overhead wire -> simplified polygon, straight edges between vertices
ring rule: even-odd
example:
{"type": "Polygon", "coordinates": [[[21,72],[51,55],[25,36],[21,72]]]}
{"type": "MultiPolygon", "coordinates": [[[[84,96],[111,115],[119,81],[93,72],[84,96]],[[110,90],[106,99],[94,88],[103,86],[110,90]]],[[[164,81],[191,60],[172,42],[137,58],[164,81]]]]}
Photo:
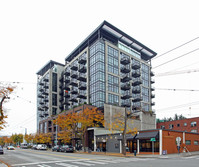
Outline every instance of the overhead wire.
{"type": "Polygon", "coordinates": [[[166,53],[161,54],[158,56],[152,58],[152,60],[154,60],[158,58],[171,52],[177,49],[190,43],[198,39],[199,39],[199,37],[197,37],[193,39],[178,46],[170,50],[165,52],[166,53]]]}

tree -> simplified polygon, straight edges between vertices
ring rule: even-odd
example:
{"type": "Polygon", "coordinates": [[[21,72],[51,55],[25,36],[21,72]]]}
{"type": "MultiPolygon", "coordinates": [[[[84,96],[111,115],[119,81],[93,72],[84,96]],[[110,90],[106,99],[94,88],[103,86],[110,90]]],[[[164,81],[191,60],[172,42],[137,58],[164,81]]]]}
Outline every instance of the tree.
{"type": "Polygon", "coordinates": [[[31,143],[33,140],[34,136],[31,134],[27,134],[24,136],[24,140],[25,139],[27,143],[31,143]]]}
{"type": "Polygon", "coordinates": [[[87,108],[83,110],[78,113],[77,112],[79,119],[79,121],[78,122],[80,126],[79,127],[79,133],[81,134],[83,146],[84,148],[84,152],[85,150],[85,136],[88,128],[91,127],[97,127],[104,126],[104,116],[102,112],[96,108],[92,108],[92,109],[87,108]]]}
{"type": "Polygon", "coordinates": [[[19,144],[23,142],[23,134],[14,134],[10,137],[12,141],[15,145],[18,144],[19,144]]]}
{"type": "Polygon", "coordinates": [[[4,128],[5,127],[4,124],[6,123],[4,119],[7,118],[3,109],[3,103],[7,100],[5,99],[9,99],[9,95],[13,92],[14,88],[14,87],[0,85],[0,130],[4,128]]]}
{"type": "Polygon", "coordinates": [[[46,144],[50,143],[51,142],[52,134],[50,133],[39,133],[41,134],[36,134],[33,140],[35,143],[46,144]]]}

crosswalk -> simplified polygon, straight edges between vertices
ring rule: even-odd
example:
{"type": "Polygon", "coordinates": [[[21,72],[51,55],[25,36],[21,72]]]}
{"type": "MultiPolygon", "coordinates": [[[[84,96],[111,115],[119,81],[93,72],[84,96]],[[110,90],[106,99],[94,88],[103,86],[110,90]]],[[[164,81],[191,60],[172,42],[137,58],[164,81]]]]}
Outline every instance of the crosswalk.
{"type": "Polygon", "coordinates": [[[35,166],[40,167],[85,167],[104,166],[110,164],[114,164],[130,162],[141,161],[151,161],[156,159],[149,158],[151,159],[145,158],[119,158],[117,159],[100,159],[94,160],[90,159],[74,160],[59,161],[55,161],[35,163],[19,164],[12,165],[10,166],[25,167],[31,167],[35,166]]]}

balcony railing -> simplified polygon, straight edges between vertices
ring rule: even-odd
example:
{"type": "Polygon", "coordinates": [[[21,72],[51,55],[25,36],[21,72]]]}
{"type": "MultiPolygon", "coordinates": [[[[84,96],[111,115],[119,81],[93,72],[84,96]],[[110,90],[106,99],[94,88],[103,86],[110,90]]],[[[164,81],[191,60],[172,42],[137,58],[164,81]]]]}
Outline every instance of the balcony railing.
{"type": "Polygon", "coordinates": [[[87,86],[86,87],[86,83],[82,82],[79,82],[79,89],[82,90],[86,90],[87,86]]]}
{"type": "Polygon", "coordinates": [[[123,56],[120,61],[120,63],[126,65],[130,63],[130,58],[126,56],[123,56]]]}
{"type": "Polygon", "coordinates": [[[70,77],[71,76],[73,78],[77,78],[78,74],[78,72],[73,70],[72,69],[70,77]]]}
{"type": "Polygon", "coordinates": [[[77,81],[77,79],[73,79],[75,78],[71,79],[70,84],[70,85],[74,86],[78,86],[77,81]]]}
{"type": "Polygon", "coordinates": [[[71,70],[75,70],[75,72],[78,68],[78,63],[72,63],[71,66],[71,70]]]}
{"type": "Polygon", "coordinates": [[[86,64],[86,60],[87,62],[86,57],[87,56],[81,56],[78,61],[78,63],[82,64],[86,64]]]}
{"type": "Polygon", "coordinates": [[[127,74],[121,73],[121,82],[127,82],[131,80],[130,74],[127,74]]]}
{"type": "Polygon", "coordinates": [[[86,73],[87,69],[85,65],[81,64],[79,66],[79,70],[77,70],[81,73],[86,73]]]}
{"type": "Polygon", "coordinates": [[[131,65],[132,69],[136,69],[135,70],[140,68],[141,66],[140,67],[140,62],[136,61],[133,61],[132,63],[132,67],[131,65]]]}
{"type": "Polygon", "coordinates": [[[129,66],[122,66],[120,69],[121,72],[124,73],[129,73],[130,71],[130,70],[129,66]]]}
{"type": "Polygon", "coordinates": [[[65,69],[64,74],[65,76],[69,76],[70,74],[70,69],[66,68],[68,69],[65,69]]]}
{"type": "Polygon", "coordinates": [[[138,78],[133,78],[132,81],[132,86],[136,86],[142,84],[142,81],[140,77],[136,77],[138,78]]]}
{"type": "Polygon", "coordinates": [[[122,83],[121,85],[121,89],[124,90],[130,90],[131,86],[130,83],[122,83]]]}
{"type": "Polygon", "coordinates": [[[77,79],[81,81],[86,82],[87,78],[86,80],[87,75],[83,73],[79,73],[79,75],[77,79]]]}
{"type": "Polygon", "coordinates": [[[132,73],[132,77],[136,78],[141,76],[140,71],[141,70],[133,70],[132,73]]]}
{"type": "Polygon", "coordinates": [[[133,94],[133,100],[131,101],[136,102],[142,101],[142,96],[139,94],[133,94]]]}

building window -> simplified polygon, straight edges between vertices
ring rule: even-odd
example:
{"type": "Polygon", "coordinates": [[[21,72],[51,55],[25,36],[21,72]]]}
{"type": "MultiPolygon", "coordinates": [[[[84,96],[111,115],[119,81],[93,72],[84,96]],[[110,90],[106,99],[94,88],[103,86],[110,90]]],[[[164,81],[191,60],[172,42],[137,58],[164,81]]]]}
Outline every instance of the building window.
{"type": "Polygon", "coordinates": [[[109,74],[108,77],[108,90],[116,93],[119,93],[119,78],[109,74]]]}
{"type": "Polygon", "coordinates": [[[53,92],[57,92],[57,74],[56,73],[52,73],[52,90],[53,92]]]}
{"type": "Polygon", "coordinates": [[[118,105],[119,103],[119,96],[112,94],[109,93],[108,96],[108,103],[114,104],[118,105]]]}
{"type": "Polygon", "coordinates": [[[177,127],[180,127],[180,124],[177,124],[177,127]]]}
{"type": "Polygon", "coordinates": [[[199,145],[199,141],[195,140],[194,143],[194,145],[199,145]]]}
{"type": "Polygon", "coordinates": [[[53,106],[52,111],[52,115],[57,115],[57,108],[54,108],[53,106]]]}
{"type": "Polygon", "coordinates": [[[174,125],[173,124],[169,124],[169,129],[173,129],[174,125]]]}
{"type": "Polygon", "coordinates": [[[197,130],[193,129],[192,128],[191,132],[196,133],[197,133],[197,130]]]}
{"type": "Polygon", "coordinates": [[[165,129],[165,125],[164,127],[162,124],[161,129],[165,129]]]}
{"type": "Polygon", "coordinates": [[[191,127],[195,127],[196,126],[196,122],[191,122],[191,127]]]}
{"type": "Polygon", "coordinates": [[[184,126],[187,126],[187,123],[184,123],[184,126]]]}
{"type": "Polygon", "coordinates": [[[57,94],[54,94],[53,92],[52,97],[52,104],[53,106],[57,106],[57,94]]]}
{"type": "Polygon", "coordinates": [[[110,72],[118,75],[119,71],[118,68],[119,70],[119,54],[118,50],[115,49],[109,46],[108,47],[108,72],[110,72]]]}
{"type": "Polygon", "coordinates": [[[187,145],[191,145],[191,140],[186,140],[185,143],[187,145]]]}

